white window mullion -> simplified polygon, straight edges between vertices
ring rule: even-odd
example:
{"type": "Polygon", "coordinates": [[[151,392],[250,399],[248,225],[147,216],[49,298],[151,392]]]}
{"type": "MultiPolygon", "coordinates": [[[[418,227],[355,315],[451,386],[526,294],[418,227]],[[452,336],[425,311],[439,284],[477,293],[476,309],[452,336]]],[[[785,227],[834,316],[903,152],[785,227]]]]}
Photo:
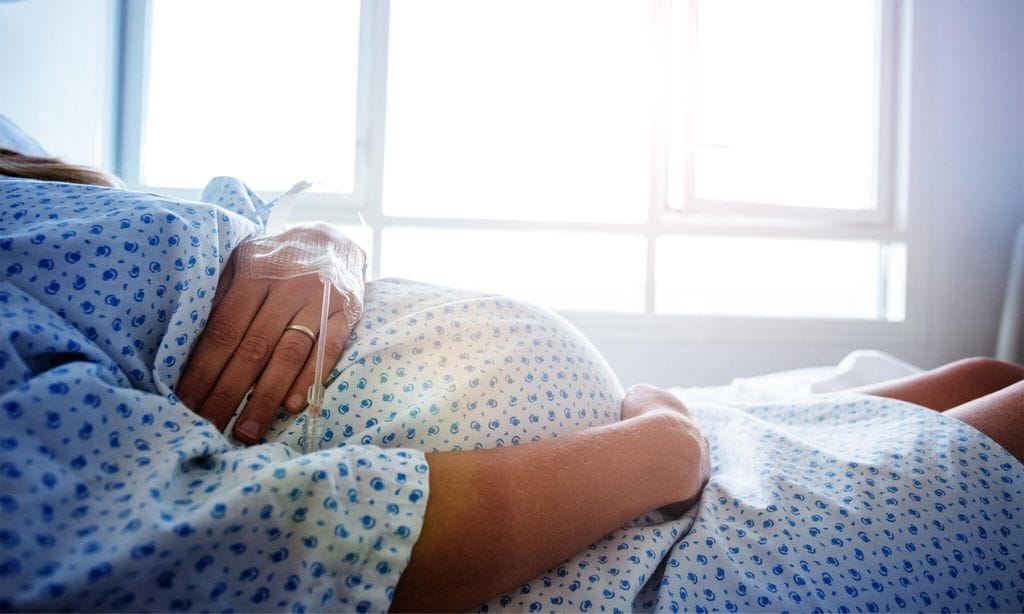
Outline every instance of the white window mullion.
{"type": "Polygon", "coordinates": [[[693,85],[690,76],[695,74],[697,53],[697,2],[690,0],[681,2],[670,3],[665,14],[665,22],[667,41],[666,50],[667,89],[664,102],[665,107],[666,143],[661,161],[665,167],[664,201],[655,218],[660,221],[668,217],[667,212],[689,209],[694,199],[693,188],[695,151],[696,141],[694,137],[696,125],[696,89],[693,85]]]}
{"type": "Polygon", "coordinates": [[[656,243],[659,236],[657,232],[648,232],[646,236],[646,258],[644,306],[643,313],[646,315],[653,315],[655,311],[656,291],[656,278],[657,256],[656,243]]]}
{"type": "Polygon", "coordinates": [[[651,175],[646,234],[646,252],[644,314],[653,316],[655,307],[655,295],[656,243],[659,233],[658,225],[668,204],[671,169],[669,158],[672,124],[671,102],[672,98],[672,50],[671,23],[673,7],[671,0],[655,0],[653,8],[652,37],[654,41],[655,51],[652,91],[651,148],[651,175]]]}
{"type": "Polygon", "coordinates": [[[883,96],[879,128],[880,134],[890,135],[880,142],[886,145],[879,160],[880,189],[886,190],[880,196],[881,202],[888,204],[886,221],[889,225],[906,230],[907,224],[910,130],[910,122],[913,28],[913,0],[891,0],[883,3],[883,22],[881,47],[883,72],[880,88],[883,96]]]}
{"type": "MultiPolygon", "coordinates": [[[[797,225],[766,222],[757,224],[739,224],[722,218],[700,219],[698,215],[683,219],[678,223],[647,223],[573,222],[518,220],[500,220],[469,218],[445,218],[379,215],[367,214],[367,224],[388,227],[411,227],[427,229],[497,230],[580,233],[613,233],[658,236],[682,235],[735,237],[740,236],[797,239],[851,240],[880,241],[900,241],[905,239],[905,232],[896,228],[878,228],[870,226],[809,224],[797,225]]],[[[307,199],[313,201],[319,197],[315,194],[303,195],[299,202],[300,208],[307,199]]],[[[342,222],[336,217],[330,221],[342,222]]]]}
{"type": "MultiPolygon", "coordinates": [[[[672,132],[673,139],[679,139],[670,144],[670,153],[675,146],[681,150],[681,163],[682,177],[676,177],[678,184],[677,190],[682,200],[676,201],[683,210],[696,210],[696,164],[697,150],[698,92],[697,77],[699,68],[698,61],[700,56],[699,43],[699,0],[688,0],[684,5],[687,11],[678,11],[673,14],[672,29],[675,34],[674,39],[682,35],[682,41],[674,42],[673,47],[674,58],[679,58],[679,52],[683,54],[680,64],[683,68],[683,73],[675,73],[676,84],[673,89],[674,99],[682,101],[682,119],[679,129],[672,132]]],[[[673,107],[679,110],[679,105],[673,102],[673,107]]]]}
{"type": "Polygon", "coordinates": [[[369,275],[372,279],[380,275],[382,232],[386,223],[382,211],[383,175],[386,120],[387,79],[390,0],[362,0],[360,14],[360,32],[358,68],[356,135],[355,179],[353,204],[361,210],[372,231],[372,240],[369,275]]]}
{"type": "Polygon", "coordinates": [[[149,51],[148,43],[150,26],[149,21],[151,0],[118,3],[120,27],[119,34],[119,58],[117,90],[116,94],[119,110],[116,150],[115,171],[129,187],[139,187],[141,146],[143,137],[143,116],[145,101],[149,51]]]}

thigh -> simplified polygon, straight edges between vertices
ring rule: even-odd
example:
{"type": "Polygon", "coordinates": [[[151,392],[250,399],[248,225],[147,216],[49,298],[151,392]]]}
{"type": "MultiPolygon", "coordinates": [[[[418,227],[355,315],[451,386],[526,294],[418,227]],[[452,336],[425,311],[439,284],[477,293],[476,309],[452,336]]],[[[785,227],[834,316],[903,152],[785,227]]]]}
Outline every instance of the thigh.
{"type": "Polygon", "coordinates": [[[1024,462],[1024,380],[985,396],[955,407],[945,412],[946,415],[957,418],[984,433],[1001,445],[1020,461],[1024,462]]]}
{"type": "Polygon", "coordinates": [[[945,365],[923,373],[857,389],[853,392],[902,400],[938,411],[945,411],[998,391],[1024,379],[1024,367],[1018,365],[989,358],[968,358],[945,365]]]}

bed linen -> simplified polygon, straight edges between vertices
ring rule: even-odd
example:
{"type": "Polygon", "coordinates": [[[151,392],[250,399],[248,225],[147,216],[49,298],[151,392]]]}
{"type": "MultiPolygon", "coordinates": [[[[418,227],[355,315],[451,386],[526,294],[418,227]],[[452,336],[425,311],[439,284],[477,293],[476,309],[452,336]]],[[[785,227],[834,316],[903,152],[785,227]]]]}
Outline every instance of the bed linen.
{"type": "Polygon", "coordinates": [[[850,352],[835,365],[800,368],[747,377],[736,377],[727,385],[674,387],[670,390],[687,403],[744,404],[754,404],[796,400],[828,393],[836,393],[921,373],[922,369],[887,353],[871,349],[861,349],[850,352]]]}
{"type": "MultiPolygon", "coordinates": [[[[195,610],[385,610],[416,539],[429,492],[423,451],[514,445],[616,420],[623,389],[594,347],[561,317],[527,302],[399,280],[368,282],[363,317],[336,369],[325,407],[329,435],[319,453],[301,455],[301,417],[281,415],[263,446],[241,448],[182,406],[171,391],[207,314],[220,266],[239,239],[259,232],[262,203],[239,182],[221,181],[206,192],[207,205],[101,188],[0,179],[0,315],[2,319],[0,401],[0,514],[0,604],[5,609],[195,610]]],[[[853,395],[837,395],[790,403],[691,406],[712,443],[714,472],[699,504],[680,519],[652,513],[636,519],[535,579],[480,606],[481,610],[579,611],[828,610],[1020,610],[1024,601],[1023,466],[971,427],[909,404],[853,395]]]]}

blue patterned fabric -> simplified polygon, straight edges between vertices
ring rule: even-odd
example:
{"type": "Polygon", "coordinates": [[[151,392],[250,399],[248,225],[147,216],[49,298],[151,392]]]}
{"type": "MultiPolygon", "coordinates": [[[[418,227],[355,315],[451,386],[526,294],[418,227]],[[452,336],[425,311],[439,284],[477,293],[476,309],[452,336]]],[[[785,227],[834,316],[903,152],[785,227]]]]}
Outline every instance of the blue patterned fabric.
{"type": "MultiPolygon", "coordinates": [[[[439,287],[403,279],[382,279],[367,283],[363,317],[351,336],[326,393],[322,417],[325,428],[324,447],[343,441],[377,446],[410,447],[428,452],[488,448],[534,441],[618,420],[623,391],[610,367],[589,341],[560,316],[532,304],[502,296],[439,287]]],[[[299,446],[304,418],[282,413],[268,432],[267,438],[299,446]]]]}
{"type": "MultiPolygon", "coordinates": [[[[860,395],[848,395],[776,405],[691,407],[711,441],[713,472],[699,505],[679,520],[652,513],[637,519],[517,589],[482,604],[481,610],[542,611],[891,611],[896,610],[1021,611],[1024,598],[1024,467],[996,443],[962,422],[907,403],[860,395]]],[[[328,446],[338,441],[436,451],[474,449],[535,441],[617,421],[623,393],[612,371],[590,343],[558,315],[521,301],[399,280],[378,280],[367,284],[365,316],[345,351],[323,410],[328,446]]],[[[267,436],[297,445],[302,418],[284,415],[267,436]]]]}
{"type": "Polygon", "coordinates": [[[172,392],[189,351],[206,320],[221,267],[236,242],[261,230],[253,211],[262,205],[239,181],[214,181],[205,194],[214,204],[184,202],[141,193],[79,185],[0,179],[0,374],[0,546],[0,609],[79,610],[385,610],[421,527],[428,488],[428,470],[421,451],[347,445],[306,456],[282,443],[240,448],[179,402],[172,392]]]}
{"type": "Polygon", "coordinates": [[[848,395],[814,401],[740,408],[697,407],[698,420],[708,429],[713,451],[713,479],[705,490],[694,524],[670,552],[661,585],[648,584],[635,601],[641,609],[657,602],[659,609],[810,611],[1020,611],[1024,605],[1024,466],[1001,447],[965,423],[907,403],[860,395],[848,395]]]}
{"type": "Polygon", "coordinates": [[[515,590],[483,604],[484,611],[798,611],[995,611],[1020,612],[1024,606],[1024,470],[1019,462],[992,441],[964,423],[906,403],[864,396],[841,397],[774,406],[703,406],[691,408],[709,437],[712,451],[712,477],[697,507],[676,521],[651,513],[612,533],[575,556],[515,590]]]}
{"type": "MultiPolygon", "coordinates": [[[[179,403],[171,392],[209,309],[219,270],[235,243],[261,229],[254,212],[266,209],[241,183],[222,179],[207,190],[204,205],[103,188],[0,180],[0,322],[0,420],[0,605],[3,609],[234,610],[385,610],[419,532],[429,491],[423,452],[516,445],[618,420],[623,391],[602,356],[565,319],[522,301],[398,280],[368,282],[363,314],[334,373],[322,413],[327,431],[321,451],[301,455],[302,416],[280,414],[263,445],[242,449],[179,403]]],[[[679,520],[647,513],[510,593],[481,604],[481,610],[552,611],[769,611],[1020,610],[1024,607],[1024,467],[989,439],[961,422],[903,403],[858,395],[767,406],[693,406],[712,444],[714,474],[698,506],[679,520]]]]}

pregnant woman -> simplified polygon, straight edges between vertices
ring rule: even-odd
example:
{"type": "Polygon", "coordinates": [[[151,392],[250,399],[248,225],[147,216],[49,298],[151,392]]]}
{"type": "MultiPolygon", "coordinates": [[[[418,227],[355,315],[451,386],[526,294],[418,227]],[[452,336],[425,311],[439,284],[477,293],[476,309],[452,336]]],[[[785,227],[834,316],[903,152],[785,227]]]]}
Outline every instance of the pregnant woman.
{"type": "MultiPolygon", "coordinates": [[[[937,382],[955,381],[971,369],[981,372],[958,412],[984,414],[994,425],[985,434],[967,423],[904,401],[859,394],[775,406],[686,408],[669,394],[644,386],[624,393],[598,352],[562,318],[526,303],[392,279],[367,283],[361,317],[348,332],[343,311],[331,319],[336,368],[324,401],[325,434],[318,452],[302,454],[302,416],[275,411],[311,381],[308,355],[319,332],[303,309],[319,302],[319,283],[295,278],[270,282],[241,275],[232,255],[241,241],[259,233],[261,203],[237,181],[216,181],[196,204],[111,188],[0,178],[0,203],[2,420],[0,599],[5,609],[258,610],[511,609],[515,610],[662,609],[1020,609],[1022,467],[1006,450],[1021,441],[999,416],[1020,406],[1020,369],[1003,363],[970,361],[929,375],[937,382]],[[255,394],[230,427],[244,447],[222,434],[251,384],[255,394]],[[237,328],[206,327],[233,313],[237,328]],[[268,331],[246,342],[251,328],[268,331]]],[[[876,392],[899,398],[915,390],[916,380],[876,392]]]]}

